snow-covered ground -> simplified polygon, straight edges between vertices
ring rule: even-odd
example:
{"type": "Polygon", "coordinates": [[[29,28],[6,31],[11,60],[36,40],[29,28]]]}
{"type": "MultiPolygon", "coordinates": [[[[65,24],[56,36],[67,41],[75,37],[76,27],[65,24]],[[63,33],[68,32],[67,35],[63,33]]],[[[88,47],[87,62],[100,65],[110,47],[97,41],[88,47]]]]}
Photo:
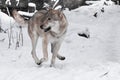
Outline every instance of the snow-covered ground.
{"type": "MultiPolygon", "coordinates": [[[[31,42],[27,32],[27,28],[23,28],[24,38],[24,43],[23,47],[17,48],[17,50],[15,49],[15,45],[12,45],[10,49],[8,49],[8,34],[0,33],[0,40],[5,38],[5,41],[2,42],[0,41],[0,80],[120,80],[120,28],[120,6],[110,5],[112,6],[104,6],[105,10],[105,12],[104,13],[100,12],[100,9],[96,8],[99,6],[84,6],[72,11],[64,11],[68,20],[69,24],[68,31],[65,39],[60,50],[60,53],[65,56],[66,56],[66,60],[64,61],[59,61],[57,58],[56,63],[56,68],[53,68],[49,67],[51,55],[50,48],[49,46],[49,61],[45,63],[42,64],[42,66],[37,66],[34,62],[30,52],[31,52],[31,42]],[[87,28],[88,29],[90,33],[90,38],[86,38],[79,36],[77,34],[86,31],[87,28]],[[98,12],[98,17],[96,18],[93,16],[96,11],[98,12]]],[[[37,48],[37,54],[40,58],[42,57],[41,44],[41,39],[39,39],[39,42],[37,48]]],[[[2,22],[6,22],[3,24],[5,24],[9,23],[5,21],[2,22]]],[[[7,19],[7,16],[6,18],[3,19],[7,19]]]]}

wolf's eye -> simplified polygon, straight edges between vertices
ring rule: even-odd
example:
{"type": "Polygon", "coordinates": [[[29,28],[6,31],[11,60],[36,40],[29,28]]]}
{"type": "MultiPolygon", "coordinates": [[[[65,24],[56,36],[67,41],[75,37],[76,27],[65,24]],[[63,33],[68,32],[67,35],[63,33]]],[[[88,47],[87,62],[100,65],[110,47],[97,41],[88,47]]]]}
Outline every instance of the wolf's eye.
{"type": "Polygon", "coordinates": [[[48,20],[51,20],[51,18],[48,18],[48,20]]]}

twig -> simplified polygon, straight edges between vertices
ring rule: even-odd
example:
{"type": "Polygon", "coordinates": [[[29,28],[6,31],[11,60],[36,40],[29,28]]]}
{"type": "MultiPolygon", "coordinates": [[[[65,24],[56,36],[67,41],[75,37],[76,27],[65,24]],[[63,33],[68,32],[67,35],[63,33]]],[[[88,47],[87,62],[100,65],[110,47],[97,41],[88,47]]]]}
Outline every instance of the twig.
{"type": "Polygon", "coordinates": [[[0,42],[4,42],[5,38],[4,38],[0,40],[0,42]]]}
{"type": "MultiPolygon", "coordinates": [[[[11,43],[12,31],[11,22],[11,18],[10,21],[10,33],[8,34],[9,36],[8,35],[9,39],[9,44],[8,48],[10,48],[10,47],[12,43],[11,43]]],[[[9,7],[6,7],[7,11],[7,12],[10,18],[10,12],[8,8],[9,7]]]]}
{"type": "Polygon", "coordinates": [[[107,72],[106,72],[99,77],[103,77],[108,75],[109,71],[107,72]]]}

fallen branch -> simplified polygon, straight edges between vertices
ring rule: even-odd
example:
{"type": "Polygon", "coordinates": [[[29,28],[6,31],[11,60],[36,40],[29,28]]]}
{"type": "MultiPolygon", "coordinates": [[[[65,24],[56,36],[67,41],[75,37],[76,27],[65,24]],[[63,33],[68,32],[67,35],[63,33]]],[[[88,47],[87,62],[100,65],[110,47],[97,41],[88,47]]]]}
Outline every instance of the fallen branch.
{"type": "Polygon", "coordinates": [[[99,77],[103,77],[108,75],[109,71],[107,72],[106,72],[99,77]]]}
{"type": "Polygon", "coordinates": [[[0,42],[4,42],[5,38],[4,38],[0,40],[0,42]]]}

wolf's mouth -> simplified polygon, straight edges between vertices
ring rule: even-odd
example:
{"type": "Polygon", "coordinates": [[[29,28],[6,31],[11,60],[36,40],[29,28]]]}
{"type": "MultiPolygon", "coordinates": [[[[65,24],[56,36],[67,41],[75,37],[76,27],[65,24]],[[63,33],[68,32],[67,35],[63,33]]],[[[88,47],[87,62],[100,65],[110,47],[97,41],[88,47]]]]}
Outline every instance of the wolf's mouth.
{"type": "Polygon", "coordinates": [[[51,29],[50,25],[48,28],[44,29],[44,32],[48,32],[47,31],[51,30],[51,29]]]}
{"type": "Polygon", "coordinates": [[[45,31],[43,32],[46,32],[50,30],[51,30],[51,26],[47,27],[49,28],[44,28],[42,24],[41,26],[39,27],[45,31]]]}

